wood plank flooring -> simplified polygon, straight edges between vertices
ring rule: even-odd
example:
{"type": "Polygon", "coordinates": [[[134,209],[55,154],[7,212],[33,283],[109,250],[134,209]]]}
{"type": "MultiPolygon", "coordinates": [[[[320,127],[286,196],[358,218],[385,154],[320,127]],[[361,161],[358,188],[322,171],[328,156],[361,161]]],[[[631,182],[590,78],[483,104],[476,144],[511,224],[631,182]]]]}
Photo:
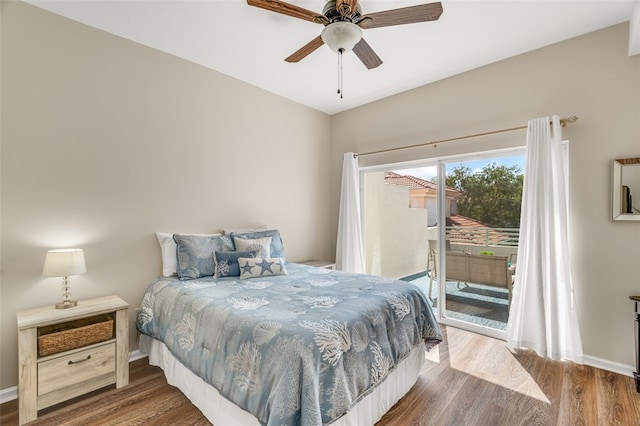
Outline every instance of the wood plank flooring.
{"type": "MultiPolygon", "coordinates": [[[[504,342],[450,327],[443,329],[446,341],[429,353],[423,370],[415,386],[378,422],[377,426],[413,425],[436,426],[508,426],[531,425],[640,426],[640,398],[632,378],[586,366],[544,360],[531,353],[513,353],[506,349],[504,342]]],[[[167,384],[160,368],[149,366],[146,358],[132,363],[130,370],[130,386],[116,390],[113,386],[39,412],[41,417],[28,425],[208,425],[208,421],[177,389],[167,384]]],[[[18,425],[17,400],[0,405],[0,425],[18,425]]]]}

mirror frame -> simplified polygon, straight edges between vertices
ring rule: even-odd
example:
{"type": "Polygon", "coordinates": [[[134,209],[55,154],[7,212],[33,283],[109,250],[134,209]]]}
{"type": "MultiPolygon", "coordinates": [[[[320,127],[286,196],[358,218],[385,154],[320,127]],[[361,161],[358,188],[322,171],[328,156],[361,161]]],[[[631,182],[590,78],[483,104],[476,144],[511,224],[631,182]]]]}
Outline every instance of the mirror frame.
{"type": "Polygon", "coordinates": [[[621,190],[620,190],[622,183],[622,170],[624,167],[633,166],[640,167],[640,157],[633,158],[617,159],[612,161],[612,206],[612,220],[617,221],[640,221],[640,213],[637,212],[633,213],[623,213],[621,210],[621,190]]]}

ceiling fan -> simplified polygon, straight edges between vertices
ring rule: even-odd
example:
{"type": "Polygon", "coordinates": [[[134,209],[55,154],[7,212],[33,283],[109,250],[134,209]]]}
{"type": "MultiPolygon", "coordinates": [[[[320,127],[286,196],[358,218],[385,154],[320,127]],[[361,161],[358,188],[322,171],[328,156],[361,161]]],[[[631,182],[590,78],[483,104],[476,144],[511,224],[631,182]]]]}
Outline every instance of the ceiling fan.
{"type": "Polygon", "coordinates": [[[368,69],[376,68],[383,62],[362,37],[362,29],[367,29],[438,20],[443,10],[440,2],[418,5],[378,12],[363,15],[358,0],[328,0],[321,14],[279,0],[246,0],[249,5],[320,24],[325,26],[321,34],[285,59],[288,62],[297,62],[303,59],[325,43],[334,51],[342,54],[352,50],[368,69]]]}

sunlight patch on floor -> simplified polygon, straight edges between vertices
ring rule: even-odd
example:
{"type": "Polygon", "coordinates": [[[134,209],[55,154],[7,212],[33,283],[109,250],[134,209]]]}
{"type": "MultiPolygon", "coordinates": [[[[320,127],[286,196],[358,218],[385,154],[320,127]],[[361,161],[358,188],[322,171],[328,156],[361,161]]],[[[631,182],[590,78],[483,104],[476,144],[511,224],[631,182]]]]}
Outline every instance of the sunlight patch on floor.
{"type": "Polygon", "coordinates": [[[448,363],[450,368],[457,370],[494,384],[511,390],[546,403],[551,403],[543,391],[529,373],[507,348],[504,342],[496,340],[490,345],[484,344],[478,346],[479,350],[475,352],[467,350],[456,350],[457,344],[465,345],[470,341],[489,338],[450,327],[447,330],[447,340],[440,344],[448,346],[449,350],[445,352],[446,356],[442,355],[437,346],[425,355],[427,360],[438,363],[448,363]]]}
{"type": "Polygon", "coordinates": [[[439,353],[438,348],[436,345],[436,347],[425,353],[425,359],[426,361],[430,361],[436,363],[440,363],[440,351],[439,353]]]}
{"type": "Polygon", "coordinates": [[[492,383],[546,403],[550,403],[549,399],[531,376],[521,364],[511,355],[505,363],[506,365],[497,366],[491,361],[486,363],[478,362],[468,362],[468,359],[457,359],[455,356],[450,360],[452,368],[492,383]],[[504,374],[505,370],[507,370],[508,374],[504,374]],[[499,375],[496,370],[500,371],[499,375]]]}

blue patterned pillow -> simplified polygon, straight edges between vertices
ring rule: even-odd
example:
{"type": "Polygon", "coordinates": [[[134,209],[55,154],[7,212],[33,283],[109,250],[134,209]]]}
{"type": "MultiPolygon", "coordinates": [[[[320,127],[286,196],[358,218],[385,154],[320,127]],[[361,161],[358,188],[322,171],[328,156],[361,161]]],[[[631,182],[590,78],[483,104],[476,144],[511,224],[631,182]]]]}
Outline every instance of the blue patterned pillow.
{"type": "Polygon", "coordinates": [[[237,233],[233,232],[230,234],[232,238],[253,239],[259,239],[267,237],[272,237],[270,255],[272,257],[278,257],[285,258],[285,252],[282,240],[280,234],[278,230],[264,230],[266,231],[261,231],[242,233],[237,233]]]}
{"type": "Polygon", "coordinates": [[[238,260],[240,272],[240,279],[270,276],[277,275],[288,275],[285,265],[285,258],[250,258],[240,257],[238,260]]]}
{"type": "Polygon", "coordinates": [[[238,258],[242,257],[245,258],[252,258],[256,256],[257,252],[255,251],[246,251],[224,252],[219,252],[215,251],[214,256],[215,270],[214,277],[218,278],[223,277],[236,276],[240,276],[240,270],[238,262],[238,258]]]}
{"type": "Polygon", "coordinates": [[[206,276],[212,276],[214,273],[215,265],[213,257],[214,252],[219,251],[232,251],[234,247],[231,239],[227,235],[211,236],[205,236],[174,234],[173,237],[177,247],[177,274],[180,280],[194,279],[206,276]]]}

